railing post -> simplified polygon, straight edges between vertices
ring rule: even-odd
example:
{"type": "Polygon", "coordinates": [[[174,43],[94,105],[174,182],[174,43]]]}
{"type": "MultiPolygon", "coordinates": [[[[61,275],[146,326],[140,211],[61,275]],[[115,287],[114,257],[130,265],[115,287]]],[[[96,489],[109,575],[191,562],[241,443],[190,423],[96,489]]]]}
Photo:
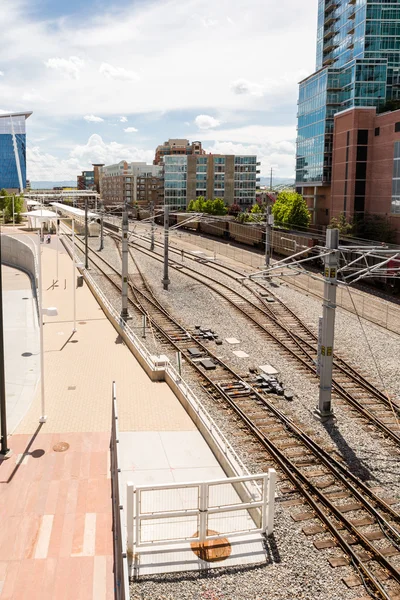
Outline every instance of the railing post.
{"type": "Polygon", "coordinates": [[[274,510],[275,500],[276,478],[276,473],[275,469],[268,469],[268,489],[267,512],[267,525],[266,532],[267,536],[271,536],[273,532],[274,522],[274,510]]]}
{"type": "Polygon", "coordinates": [[[200,493],[199,504],[199,543],[201,544],[205,542],[207,533],[207,511],[208,499],[207,497],[208,487],[207,483],[202,482],[199,488],[200,493]]]}
{"type": "MultiPolygon", "coordinates": [[[[141,537],[140,530],[141,521],[140,518],[140,490],[134,489],[132,496],[132,504],[134,501],[135,507],[135,512],[133,516],[134,530],[134,543],[136,551],[139,545],[141,537]]],[[[133,508],[132,513],[133,515],[133,508]]]]}
{"type": "Polygon", "coordinates": [[[128,554],[133,555],[134,535],[134,514],[133,510],[134,506],[134,484],[131,482],[127,482],[126,486],[127,502],[126,522],[127,526],[127,550],[128,554]]]}

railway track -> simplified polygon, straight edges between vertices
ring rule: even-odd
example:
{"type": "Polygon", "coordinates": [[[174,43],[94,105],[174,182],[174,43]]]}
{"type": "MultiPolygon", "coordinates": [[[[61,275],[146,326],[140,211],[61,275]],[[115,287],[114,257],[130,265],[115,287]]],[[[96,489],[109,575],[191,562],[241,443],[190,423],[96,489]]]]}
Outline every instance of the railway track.
{"type": "MultiPolygon", "coordinates": [[[[282,303],[278,305],[291,315],[290,324],[284,322],[271,309],[268,300],[261,294],[267,290],[262,285],[255,293],[252,289],[253,299],[248,298],[244,293],[237,292],[221,281],[217,281],[212,277],[199,272],[178,261],[170,260],[170,266],[199,283],[204,285],[217,294],[238,311],[245,318],[264,333],[283,350],[292,360],[296,361],[304,372],[317,376],[317,355],[316,338],[306,325],[287,307],[282,303]]],[[[399,425],[400,407],[344,360],[335,356],[333,367],[333,390],[337,399],[341,399],[350,405],[354,415],[361,415],[367,422],[371,423],[398,445],[400,442],[400,429],[399,425]]],[[[161,262],[163,258],[144,248],[135,244],[134,247],[150,257],[161,262]]],[[[218,269],[221,274],[225,269],[218,269]]],[[[118,241],[117,237],[113,238],[118,241]]]]}
{"type": "MultiPolygon", "coordinates": [[[[324,449],[293,420],[278,409],[265,389],[264,381],[254,373],[243,377],[214,355],[205,344],[188,331],[165,310],[155,297],[149,285],[135,261],[136,269],[130,276],[131,302],[139,310],[147,315],[153,326],[172,348],[181,352],[188,364],[195,370],[199,382],[215,402],[219,403],[238,424],[238,434],[243,435],[264,469],[274,465],[280,474],[279,490],[282,497],[291,498],[282,503],[291,510],[294,521],[305,523],[303,530],[305,535],[314,537],[314,545],[321,550],[337,548],[341,553],[327,558],[333,568],[351,564],[357,573],[345,579],[348,586],[363,585],[372,597],[393,600],[400,597],[400,573],[396,565],[400,563],[400,514],[391,506],[392,500],[382,498],[352,474],[339,459],[335,459],[330,449],[324,449]]],[[[102,272],[101,262],[107,265],[106,277],[120,290],[115,278],[120,279],[119,271],[92,250],[89,260],[102,272]],[[109,276],[109,269],[114,270],[115,276],[109,276]]]]}

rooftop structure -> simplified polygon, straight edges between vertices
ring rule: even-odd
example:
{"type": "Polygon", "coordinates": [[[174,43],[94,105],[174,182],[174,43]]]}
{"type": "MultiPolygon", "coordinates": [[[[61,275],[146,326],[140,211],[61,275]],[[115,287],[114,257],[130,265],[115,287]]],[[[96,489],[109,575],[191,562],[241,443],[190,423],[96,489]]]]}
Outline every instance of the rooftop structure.
{"type": "Polygon", "coordinates": [[[186,139],[169,139],[169,140],[158,146],[155,153],[154,165],[161,165],[164,156],[186,155],[203,155],[206,153],[202,148],[201,142],[195,141],[191,143],[186,139]]]}

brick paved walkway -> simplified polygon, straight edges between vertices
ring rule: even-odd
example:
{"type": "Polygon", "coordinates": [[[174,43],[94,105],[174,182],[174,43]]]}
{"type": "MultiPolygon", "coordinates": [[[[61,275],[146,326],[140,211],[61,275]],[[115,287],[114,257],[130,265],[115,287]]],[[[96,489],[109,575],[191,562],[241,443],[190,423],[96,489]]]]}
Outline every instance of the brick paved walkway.
{"type": "Polygon", "coordinates": [[[27,414],[8,442],[14,454],[0,465],[0,599],[108,600],[114,597],[113,554],[111,523],[111,481],[109,477],[109,448],[111,417],[111,384],[116,381],[120,422],[126,431],[163,431],[194,430],[195,426],[165,383],[152,383],[126,347],[118,342],[117,333],[106,318],[86,286],[77,290],[77,332],[70,338],[73,329],[72,290],[72,263],[64,251],[59,257],[59,286],[52,288],[56,270],[55,240],[49,245],[43,245],[43,273],[44,307],[56,306],[58,310],[58,317],[45,317],[44,333],[46,405],[47,422],[39,427],[40,407],[40,388],[27,414]],[[60,441],[69,445],[65,452],[58,452],[53,449],[60,441]]]}

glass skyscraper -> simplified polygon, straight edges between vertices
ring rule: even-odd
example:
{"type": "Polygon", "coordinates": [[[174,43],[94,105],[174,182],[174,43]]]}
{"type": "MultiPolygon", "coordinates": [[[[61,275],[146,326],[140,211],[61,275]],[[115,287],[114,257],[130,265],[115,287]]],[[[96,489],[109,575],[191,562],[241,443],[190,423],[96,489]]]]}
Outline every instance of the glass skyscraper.
{"type": "Polygon", "coordinates": [[[329,185],[331,180],[332,138],[335,113],[354,107],[376,107],[379,111],[389,100],[400,100],[400,0],[319,0],[316,63],[316,72],[300,83],[298,107],[298,128],[296,162],[296,185],[300,187],[329,185]]]}
{"type": "Polygon", "coordinates": [[[0,188],[11,189],[20,189],[22,183],[22,189],[26,188],[26,137],[25,120],[33,113],[29,112],[23,113],[0,114],[0,188]],[[18,171],[18,161],[20,166],[21,182],[18,171]]]}

